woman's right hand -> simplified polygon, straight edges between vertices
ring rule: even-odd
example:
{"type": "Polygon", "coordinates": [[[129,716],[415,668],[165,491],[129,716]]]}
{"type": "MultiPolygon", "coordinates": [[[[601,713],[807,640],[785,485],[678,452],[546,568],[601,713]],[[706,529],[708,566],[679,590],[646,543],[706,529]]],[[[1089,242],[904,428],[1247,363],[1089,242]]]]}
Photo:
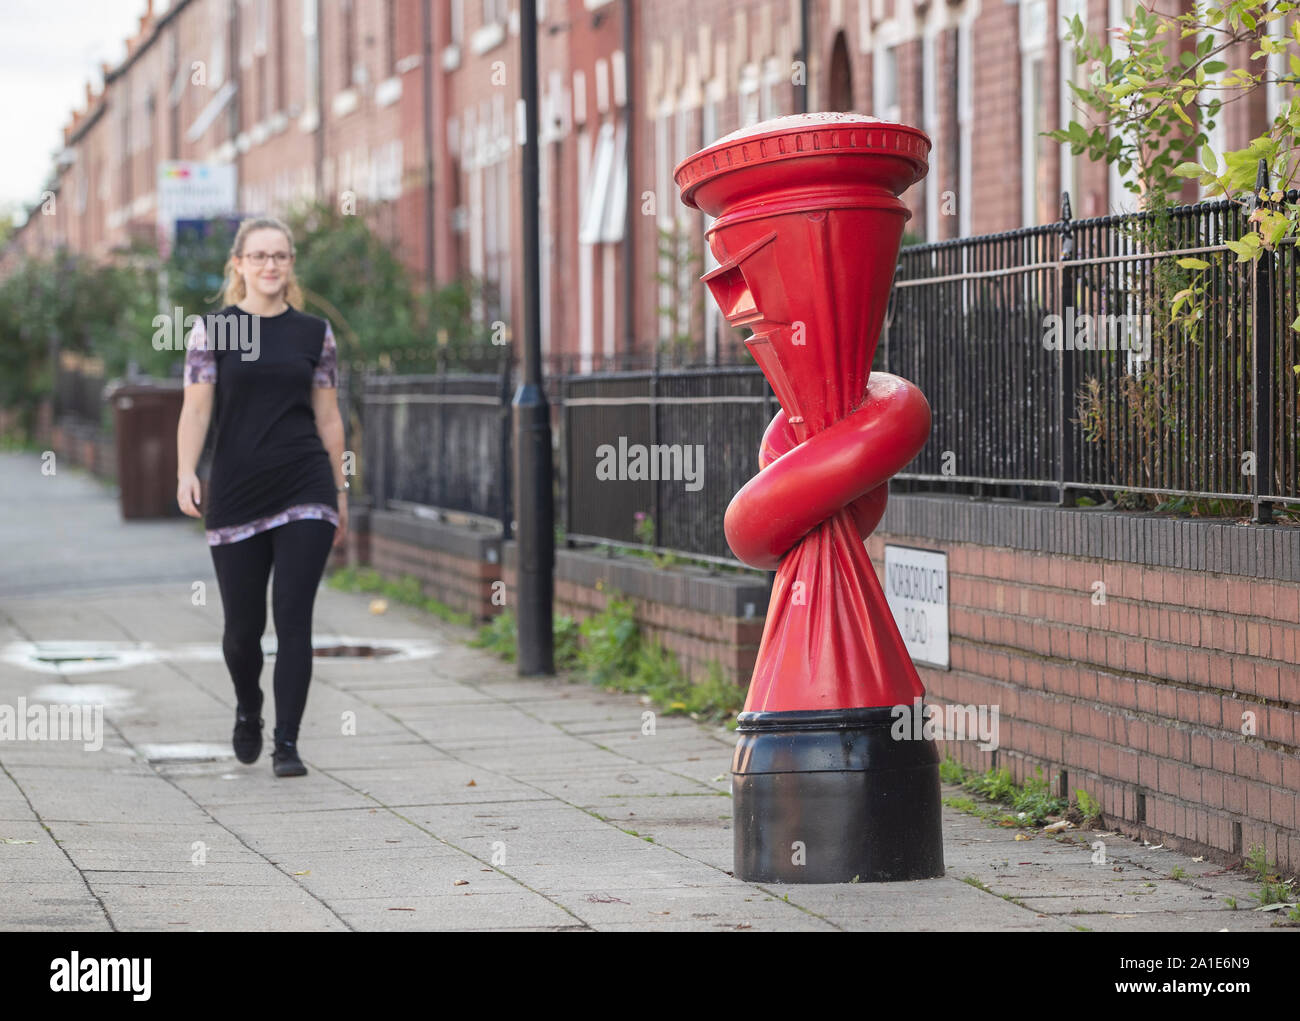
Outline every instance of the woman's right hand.
{"type": "Polygon", "coordinates": [[[201,500],[201,484],[195,472],[181,476],[178,480],[177,501],[179,506],[183,513],[192,517],[202,517],[202,512],[198,506],[201,500]]]}

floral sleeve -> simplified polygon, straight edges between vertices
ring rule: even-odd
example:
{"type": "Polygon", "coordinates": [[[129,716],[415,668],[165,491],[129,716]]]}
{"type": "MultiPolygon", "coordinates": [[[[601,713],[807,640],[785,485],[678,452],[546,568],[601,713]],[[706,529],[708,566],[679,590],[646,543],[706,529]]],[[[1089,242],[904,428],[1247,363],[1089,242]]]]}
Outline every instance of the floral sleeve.
{"type": "Polygon", "coordinates": [[[187,339],[184,367],[184,385],[199,383],[217,383],[217,365],[214,352],[208,348],[205,319],[201,315],[196,321],[187,339]]]}
{"type": "Polygon", "coordinates": [[[325,333],[320,356],[313,377],[313,386],[327,388],[337,388],[337,355],[336,344],[331,325],[326,319],[325,333]]]}

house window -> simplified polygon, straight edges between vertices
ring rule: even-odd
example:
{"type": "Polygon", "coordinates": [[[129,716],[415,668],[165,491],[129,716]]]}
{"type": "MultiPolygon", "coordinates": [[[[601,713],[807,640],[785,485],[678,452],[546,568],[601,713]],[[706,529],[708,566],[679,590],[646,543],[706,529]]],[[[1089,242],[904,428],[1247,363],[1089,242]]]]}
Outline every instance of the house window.
{"type": "Polygon", "coordinates": [[[319,107],[318,80],[319,54],[319,40],[317,26],[318,0],[303,0],[303,24],[302,29],[305,42],[305,92],[307,109],[316,111],[319,107]]]}
{"type": "Polygon", "coordinates": [[[390,77],[397,73],[396,65],[397,61],[396,52],[396,0],[386,0],[385,7],[385,74],[390,77]]]}
{"type": "Polygon", "coordinates": [[[747,127],[757,123],[762,119],[759,74],[758,65],[750,63],[744,67],[738,89],[740,127],[747,127]]]}
{"type": "Polygon", "coordinates": [[[789,80],[783,70],[781,62],[775,57],[770,57],[765,63],[764,71],[760,93],[760,119],[765,120],[778,116],[780,112],[777,96],[777,88],[784,82],[789,80]]]}
{"type": "Polygon", "coordinates": [[[342,52],[343,89],[351,86],[356,78],[355,69],[355,5],[353,0],[342,0],[341,18],[342,22],[342,52]]]}
{"type": "MultiPolygon", "coordinates": [[[[705,359],[708,364],[717,364],[723,325],[721,310],[716,301],[709,300],[704,303],[704,335],[705,359]]],[[[711,145],[719,136],[717,119],[718,103],[714,93],[713,83],[709,84],[701,111],[701,148],[711,145]]],[[[719,266],[710,245],[706,242],[703,247],[704,262],[702,272],[707,273],[719,266]]],[[[715,219],[701,212],[703,230],[700,232],[703,237],[715,219]]]]}
{"type": "MultiPolygon", "coordinates": [[[[1068,83],[1072,82],[1082,87],[1087,81],[1087,64],[1077,63],[1073,44],[1068,37],[1070,22],[1076,15],[1086,27],[1086,4],[1081,0],[1058,0],[1060,16],[1058,20],[1058,55],[1061,81],[1060,92],[1059,126],[1064,129],[1080,114],[1076,111],[1074,94],[1068,83]]],[[[1078,190],[1085,153],[1074,155],[1070,144],[1062,144],[1060,152],[1060,192],[1070,194],[1074,209],[1080,209],[1078,190]]]]}
{"type": "MultiPolygon", "coordinates": [[[[932,139],[939,138],[936,89],[937,79],[935,54],[936,36],[928,33],[922,40],[922,112],[923,128],[932,139]]],[[[927,241],[939,240],[938,221],[938,206],[939,174],[938,167],[932,167],[925,179],[924,236],[927,241]]]]}
{"type": "Polygon", "coordinates": [[[451,45],[458,46],[462,41],[464,33],[464,0],[449,0],[449,39],[451,45]]]}
{"type": "MultiPolygon", "coordinates": [[[[972,157],[974,114],[973,36],[972,18],[967,16],[958,24],[957,83],[957,108],[959,145],[958,160],[958,188],[957,201],[959,224],[959,236],[968,237],[973,233],[972,201],[973,189],[973,164],[972,157]]],[[[963,283],[963,300],[965,300],[965,283],[963,283]]]]}
{"type": "MultiPolygon", "coordinates": [[[[1208,144],[1218,158],[1220,169],[1224,166],[1222,155],[1227,145],[1226,122],[1232,108],[1225,103],[1234,97],[1221,84],[1225,76],[1225,70],[1206,74],[1206,84],[1214,87],[1201,90],[1199,98],[1202,105],[1218,97],[1224,104],[1212,118],[1213,126],[1208,126],[1208,112],[1206,112],[1207,124],[1204,128],[1208,144]]],[[[1219,33],[1212,29],[1200,37],[1215,37],[1215,46],[1220,45],[1219,33]]],[[[1207,186],[1199,186],[1200,199],[1210,198],[1207,186]]],[[[1226,59],[1230,51],[1225,51],[1222,57],[1226,59]]]]}
{"type": "Polygon", "coordinates": [[[1039,224],[1041,216],[1040,203],[1044,200],[1047,189],[1045,180],[1047,141],[1041,134],[1047,129],[1045,65],[1048,14],[1046,0],[1023,0],[1020,6],[1021,94],[1021,176],[1022,222],[1026,226],[1039,224]]]}
{"type": "Polygon", "coordinates": [[[901,118],[901,109],[899,99],[897,46],[889,46],[877,50],[873,64],[875,68],[874,95],[875,115],[882,120],[898,122],[901,118]]]}
{"type": "MultiPolygon", "coordinates": [[[[1137,165],[1131,166],[1127,174],[1121,174],[1117,163],[1111,163],[1109,171],[1110,212],[1124,212],[1136,210],[1137,199],[1135,194],[1125,184],[1138,181],[1137,165]]],[[[1113,29],[1129,22],[1136,7],[1137,0],[1108,0],[1108,19],[1113,29]]],[[[1111,45],[1113,60],[1123,60],[1128,54],[1128,48],[1123,39],[1115,37],[1111,45]]],[[[1124,102],[1132,103],[1131,97],[1124,102]]]]}
{"type": "Polygon", "coordinates": [[[606,222],[606,211],[615,174],[616,140],[616,130],[613,122],[606,122],[600,126],[596,141],[591,173],[585,192],[586,203],[583,209],[579,231],[579,242],[585,244],[595,244],[602,241],[606,222]]]}
{"type": "Polygon", "coordinates": [[[223,4],[212,7],[213,17],[210,54],[208,69],[208,85],[210,89],[217,89],[225,80],[225,63],[227,36],[226,15],[227,9],[223,4]]]}
{"type": "MultiPolygon", "coordinates": [[[[1280,79],[1288,74],[1287,63],[1287,50],[1283,47],[1279,52],[1270,54],[1267,59],[1267,67],[1269,74],[1265,92],[1266,96],[1266,115],[1270,125],[1279,116],[1284,99],[1283,88],[1280,79]]],[[[1287,19],[1282,16],[1269,24],[1269,33],[1279,44],[1287,37],[1287,19]]]]}

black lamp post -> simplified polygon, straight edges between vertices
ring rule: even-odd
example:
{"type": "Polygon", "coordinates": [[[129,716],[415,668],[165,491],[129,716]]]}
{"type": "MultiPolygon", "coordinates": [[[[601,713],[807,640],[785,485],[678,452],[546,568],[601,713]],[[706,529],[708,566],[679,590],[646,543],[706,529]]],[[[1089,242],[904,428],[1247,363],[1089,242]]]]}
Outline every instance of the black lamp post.
{"type": "Polygon", "coordinates": [[[539,179],[537,24],[535,0],[520,0],[521,91],[526,121],[522,164],[523,288],[523,378],[513,398],[514,460],[518,554],[517,579],[517,668],[520,675],[553,674],[553,595],[554,537],[553,481],[550,412],[542,381],[539,288],[539,179]]]}

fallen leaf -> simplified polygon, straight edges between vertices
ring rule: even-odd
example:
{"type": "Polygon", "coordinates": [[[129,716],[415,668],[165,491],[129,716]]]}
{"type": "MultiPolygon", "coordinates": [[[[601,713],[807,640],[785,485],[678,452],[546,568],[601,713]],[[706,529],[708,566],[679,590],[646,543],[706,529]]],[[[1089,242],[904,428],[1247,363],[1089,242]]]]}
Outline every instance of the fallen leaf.
{"type": "Polygon", "coordinates": [[[391,907],[386,910],[395,911],[415,911],[416,909],[408,907],[391,907]]]}
{"type": "Polygon", "coordinates": [[[1073,824],[1067,820],[1062,820],[1044,827],[1043,833],[1056,833],[1064,830],[1073,828],[1073,824]]]}
{"type": "Polygon", "coordinates": [[[1192,861],[1195,863],[1200,863],[1205,861],[1204,856],[1193,857],[1192,861]]]}
{"type": "Polygon", "coordinates": [[[477,786],[476,782],[473,778],[465,785],[468,787],[473,787],[477,786]]]}
{"type": "Polygon", "coordinates": [[[381,615],[387,612],[388,605],[387,601],[383,599],[372,599],[369,605],[369,612],[373,615],[381,615]]]}
{"type": "Polygon", "coordinates": [[[587,896],[586,900],[591,903],[614,903],[626,904],[630,903],[617,897],[600,894],[592,894],[587,896]]]}
{"type": "Polygon", "coordinates": [[[303,870],[305,871],[300,871],[292,873],[292,875],[297,876],[304,876],[310,874],[310,870],[303,870]]]}
{"type": "Polygon", "coordinates": [[[456,880],[453,884],[454,886],[469,885],[469,880],[456,880]]]}
{"type": "Polygon", "coordinates": [[[1015,841],[1027,841],[1033,838],[1028,835],[1023,833],[1017,833],[1015,836],[1015,841]]]}

